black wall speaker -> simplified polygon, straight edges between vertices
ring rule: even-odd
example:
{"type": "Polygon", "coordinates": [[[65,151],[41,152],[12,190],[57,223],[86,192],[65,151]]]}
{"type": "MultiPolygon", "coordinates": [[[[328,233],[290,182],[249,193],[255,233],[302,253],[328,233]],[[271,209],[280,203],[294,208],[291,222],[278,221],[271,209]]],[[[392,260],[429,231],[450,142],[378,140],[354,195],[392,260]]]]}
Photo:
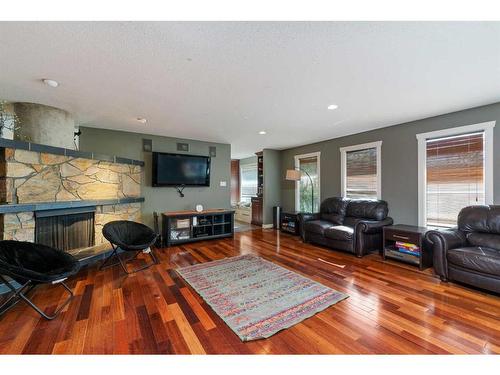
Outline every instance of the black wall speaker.
{"type": "Polygon", "coordinates": [[[152,152],[152,140],[150,139],[142,139],[143,151],[146,152],[152,152]]]}
{"type": "Polygon", "coordinates": [[[187,143],[177,143],[177,151],[185,151],[185,152],[189,151],[189,144],[187,143]]]}

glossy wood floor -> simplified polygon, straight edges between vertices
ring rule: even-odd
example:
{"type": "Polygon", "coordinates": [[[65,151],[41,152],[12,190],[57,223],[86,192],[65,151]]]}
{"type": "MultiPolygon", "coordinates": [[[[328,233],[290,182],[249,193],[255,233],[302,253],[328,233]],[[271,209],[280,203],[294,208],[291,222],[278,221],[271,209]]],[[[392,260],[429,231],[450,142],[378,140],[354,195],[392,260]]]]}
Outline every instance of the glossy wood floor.
{"type": "MultiPolygon", "coordinates": [[[[395,353],[500,353],[500,297],[485,294],[459,285],[442,283],[428,271],[424,273],[397,263],[385,263],[375,254],[361,259],[342,253],[302,244],[298,238],[270,230],[256,230],[237,233],[234,239],[202,242],[158,251],[162,263],[132,276],[125,277],[117,266],[100,272],[95,266],[81,271],[70,283],[76,293],[75,299],[58,319],[49,322],[42,319],[33,311],[21,303],[0,319],[0,353],[197,353],[395,353]],[[203,301],[199,296],[176,275],[175,268],[216,259],[249,253],[258,255],[350,295],[347,299],[294,326],[267,339],[243,343],[203,301]],[[346,267],[342,268],[317,260],[318,258],[346,267]]],[[[41,287],[34,294],[34,301],[51,311],[64,297],[58,288],[41,287]]]]}

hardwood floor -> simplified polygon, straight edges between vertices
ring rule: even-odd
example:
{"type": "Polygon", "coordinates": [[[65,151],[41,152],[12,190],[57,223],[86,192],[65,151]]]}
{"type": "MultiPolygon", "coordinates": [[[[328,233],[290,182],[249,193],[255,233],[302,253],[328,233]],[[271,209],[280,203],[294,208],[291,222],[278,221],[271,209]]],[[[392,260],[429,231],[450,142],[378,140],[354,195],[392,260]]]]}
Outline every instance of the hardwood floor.
{"type": "MultiPolygon", "coordinates": [[[[384,263],[377,254],[358,259],[351,255],[301,243],[297,237],[268,230],[256,230],[237,233],[234,239],[201,242],[157,251],[162,263],[145,271],[126,277],[117,266],[100,272],[94,267],[86,268],[68,283],[75,289],[75,298],[58,319],[47,322],[22,303],[0,318],[0,353],[69,353],[73,354],[108,353],[196,353],[236,353],[240,354],[317,353],[500,353],[500,297],[487,294],[458,285],[442,283],[428,271],[423,273],[414,268],[397,263],[384,263]],[[248,253],[258,255],[350,295],[347,299],[290,328],[280,332],[268,339],[243,343],[204,302],[174,271],[177,267],[248,253]],[[345,266],[341,268],[317,259],[345,266]]],[[[34,294],[34,301],[51,311],[65,297],[59,288],[41,287],[34,294]]]]}

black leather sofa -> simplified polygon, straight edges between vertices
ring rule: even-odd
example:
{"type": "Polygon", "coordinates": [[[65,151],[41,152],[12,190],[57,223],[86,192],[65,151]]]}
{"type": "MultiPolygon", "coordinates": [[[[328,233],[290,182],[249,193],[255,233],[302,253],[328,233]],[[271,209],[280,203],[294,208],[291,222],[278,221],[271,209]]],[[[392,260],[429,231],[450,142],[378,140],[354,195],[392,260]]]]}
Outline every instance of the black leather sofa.
{"type": "Polygon", "coordinates": [[[388,217],[388,207],[387,202],[380,200],[349,199],[338,197],[333,197],[325,200],[321,204],[319,213],[311,214],[299,213],[299,220],[300,233],[304,242],[310,242],[352,253],[359,257],[375,250],[382,251],[382,228],[393,223],[392,218],[388,217]]]}
{"type": "Polygon", "coordinates": [[[426,238],[433,244],[433,264],[435,273],[444,281],[453,280],[498,293],[500,293],[500,206],[485,206],[471,206],[463,208],[458,215],[457,227],[447,230],[434,230],[426,233],[426,238]]]}

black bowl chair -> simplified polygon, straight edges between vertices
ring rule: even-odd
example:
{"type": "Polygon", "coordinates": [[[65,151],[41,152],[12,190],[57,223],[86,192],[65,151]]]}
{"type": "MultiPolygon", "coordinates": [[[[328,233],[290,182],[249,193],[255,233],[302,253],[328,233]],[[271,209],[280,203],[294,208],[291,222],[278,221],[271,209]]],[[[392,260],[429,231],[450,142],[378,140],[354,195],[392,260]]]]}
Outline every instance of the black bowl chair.
{"type": "Polygon", "coordinates": [[[79,262],[70,254],[44,245],[28,242],[24,242],[8,240],[9,241],[0,241],[0,280],[10,289],[11,293],[0,307],[0,316],[15,305],[21,300],[23,300],[43,317],[48,320],[55,319],[65,306],[70,302],[73,297],[73,291],[63,282],[69,277],[76,274],[80,268],[79,262]],[[69,294],[69,296],[63,304],[55,310],[54,314],[49,316],[31,301],[27,296],[36,286],[42,284],[62,285],[69,294]],[[21,285],[17,290],[11,281],[13,280],[21,285]]]}
{"type": "Polygon", "coordinates": [[[113,249],[112,253],[105,259],[100,268],[101,270],[106,266],[111,266],[120,264],[125,273],[130,274],[146,269],[153,265],[158,263],[152,249],[153,246],[156,242],[158,235],[150,228],[143,224],[131,221],[120,220],[110,222],[104,225],[102,232],[104,237],[110,242],[113,249]],[[130,261],[136,258],[142,252],[147,252],[151,257],[153,262],[149,263],[142,267],[129,272],[126,266],[126,262],[130,261]],[[118,251],[119,249],[125,252],[135,252],[135,255],[123,262],[118,251]],[[116,256],[118,262],[110,264],[109,261],[116,256]]]}

